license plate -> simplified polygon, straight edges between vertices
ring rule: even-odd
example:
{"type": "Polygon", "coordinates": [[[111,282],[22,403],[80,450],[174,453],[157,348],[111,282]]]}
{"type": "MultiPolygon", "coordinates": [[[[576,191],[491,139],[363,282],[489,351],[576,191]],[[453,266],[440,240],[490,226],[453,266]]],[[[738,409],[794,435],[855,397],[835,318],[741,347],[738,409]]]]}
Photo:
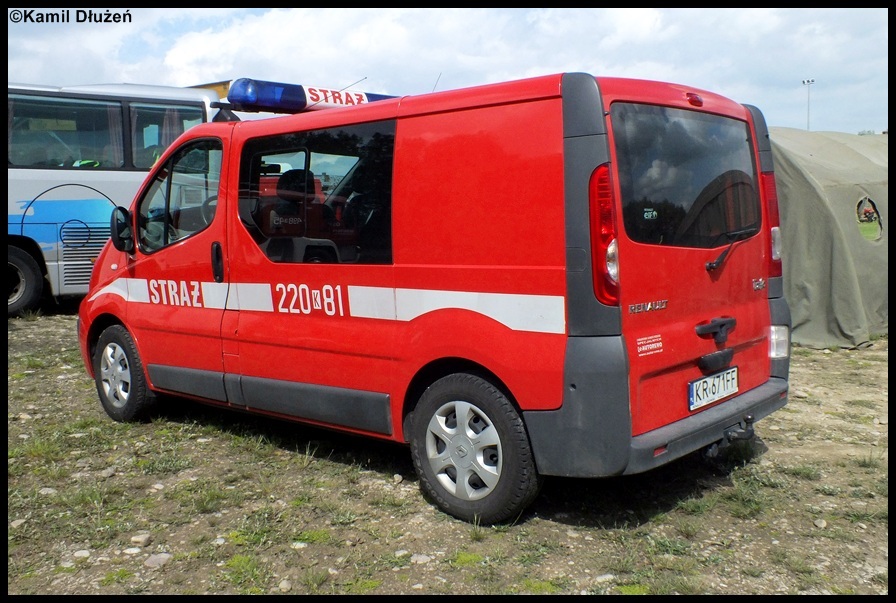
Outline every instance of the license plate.
{"type": "Polygon", "coordinates": [[[738,370],[736,366],[725,371],[688,383],[688,400],[689,410],[695,410],[702,407],[732,395],[738,391],[738,370]]]}

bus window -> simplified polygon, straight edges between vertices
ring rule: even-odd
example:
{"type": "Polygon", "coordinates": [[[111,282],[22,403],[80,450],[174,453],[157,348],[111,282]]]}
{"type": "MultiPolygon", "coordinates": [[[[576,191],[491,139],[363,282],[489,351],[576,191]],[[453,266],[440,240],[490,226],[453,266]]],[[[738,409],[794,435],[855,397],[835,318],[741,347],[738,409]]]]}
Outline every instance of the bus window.
{"type": "Polygon", "coordinates": [[[155,105],[131,103],[131,132],[132,148],[135,168],[148,168],[155,164],[164,149],[168,146],[181,134],[192,126],[202,122],[203,113],[200,107],[177,107],[169,105],[155,105]]]}
{"type": "Polygon", "coordinates": [[[120,102],[113,102],[33,97],[10,95],[8,101],[12,119],[8,137],[8,154],[10,167],[99,167],[105,152],[112,157],[122,157],[122,106],[120,102]]]}

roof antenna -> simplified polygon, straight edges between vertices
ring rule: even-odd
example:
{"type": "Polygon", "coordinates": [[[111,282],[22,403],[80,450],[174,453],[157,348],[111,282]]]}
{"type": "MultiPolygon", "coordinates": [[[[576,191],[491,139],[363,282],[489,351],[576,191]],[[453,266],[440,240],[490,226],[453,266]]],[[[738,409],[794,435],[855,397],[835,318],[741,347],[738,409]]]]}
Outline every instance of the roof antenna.
{"type": "Polygon", "coordinates": [[[354,86],[367,79],[367,76],[364,77],[349,85],[340,90],[340,91],[344,91],[353,86],[354,86]]]}
{"type": "Polygon", "coordinates": [[[438,76],[436,81],[433,87],[432,91],[434,92],[437,86],[440,79],[442,73],[440,72],[439,76],[438,76]]]}

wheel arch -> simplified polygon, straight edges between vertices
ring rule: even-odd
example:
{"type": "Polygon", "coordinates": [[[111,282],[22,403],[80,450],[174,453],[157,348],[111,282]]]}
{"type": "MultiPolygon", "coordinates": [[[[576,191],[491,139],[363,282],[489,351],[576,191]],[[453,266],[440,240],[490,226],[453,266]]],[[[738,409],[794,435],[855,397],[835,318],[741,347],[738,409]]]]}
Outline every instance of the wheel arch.
{"type": "Polygon", "coordinates": [[[8,245],[12,247],[16,247],[29,254],[37,263],[45,279],[47,275],[47,269],[44,257],[37,242],[31,238],[19,235],[8,235],[8,245]]]}
{"type": "Polygon", "coordinates": [[[48,274],[46,263],[38,244],[32,239],[18,235],[8,236],[8,268],[7,277],[8,299],[8,316],[19,315],[27,311],[37,311],[44,301],[54,296],[53,284],[48,274]]]}
{"type": "Polygon", "coordinates": [[[440,379],[449,375],[459,373],[469,373],[486,380],[499,390],[509,400],[516,410],[520,412],[519,405],[506,383],[493,372],[484,366],[471,360],[457,357],[448,357],[431,361],[420,368],[411,380],[405,392],[402,409],[402,439],[405,443],[409,443],[408,436],[412,415],[424,391],[431,385],[440,379]]]}
{"type": "Polygon", "coordinates": [[[93,376],[93,359],[95,355],[98,340],[102,333],[110,326],[117,325],[122,327],[130,332],[119,317],[112,314],[101,314],[94,318],[91,323],[87,332],[85,343],[85,349],[89,360],[88,367],[92,378],[93,376]]]}

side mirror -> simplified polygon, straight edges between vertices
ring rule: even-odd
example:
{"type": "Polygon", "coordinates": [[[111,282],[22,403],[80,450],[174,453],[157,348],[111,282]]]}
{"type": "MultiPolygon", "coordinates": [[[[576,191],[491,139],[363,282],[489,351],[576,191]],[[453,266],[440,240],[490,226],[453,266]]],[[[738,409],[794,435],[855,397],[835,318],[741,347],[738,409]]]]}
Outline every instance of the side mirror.
{"type": "Polygon", "coordinates": [[[125,207],[117,206],[112,212],[110,224],[110,236],[112,244],[117,250],[132,254],[135,248],[134,237],[130,212],[125,207]]]}

